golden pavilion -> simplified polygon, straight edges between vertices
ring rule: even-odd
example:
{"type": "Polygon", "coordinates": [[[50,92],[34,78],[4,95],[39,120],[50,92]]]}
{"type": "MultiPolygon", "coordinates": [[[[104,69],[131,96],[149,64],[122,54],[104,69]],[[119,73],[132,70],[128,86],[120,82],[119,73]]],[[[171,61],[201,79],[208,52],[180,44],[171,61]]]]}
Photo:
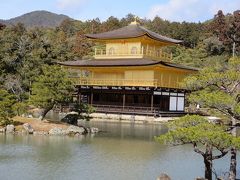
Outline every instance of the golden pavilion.
{"type": "Polygon", "coordinates": [[[197,69],[192,68],[177,64],[171,63],[172,55],[164,51],[164,47],[181,43],[182,41],[163,36],[149,30],[141,26],[136,21],[125,27],[112,31],[96,34],[86,34],[85,36],[98,43],[101,44],[100,48],[95,48],[94,60],[82,60],[62,62],[60,63],[63,67],[68,69],[73,79],[78,90],[77,94],[80,100],[93,106],[97,112],[111,113],[128,114],[153,115],[176,114],[184,113],[185,105],[185,95],[186,91],[180,85],[183,79],[188,75],[197,71],[197,69]]]}

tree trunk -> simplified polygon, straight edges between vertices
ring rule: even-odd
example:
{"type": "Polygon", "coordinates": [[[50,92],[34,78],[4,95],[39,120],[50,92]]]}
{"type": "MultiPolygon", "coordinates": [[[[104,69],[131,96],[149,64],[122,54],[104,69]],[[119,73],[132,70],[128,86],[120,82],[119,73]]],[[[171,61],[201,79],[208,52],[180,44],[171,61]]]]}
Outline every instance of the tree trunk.
{"type": "Polygon", "coordinates": [[[211,158],[209,156],[205,156],[204,158],[205,170],[205,178],[208,180],[212,180],[212,160],[208,158],[211,158]]]}
{"type": "Polygon", "coordinates": [[[43,120],[48,112],[54,107],[54,104],[50,106],[46,108],[45,108],[42,114],[41,120],[43,120]]]}
{"type": "MultiPolygon", "coordinates": [[[[237,152],[236,148],[231,148],[230,166],[229,175],[229,180],[235,180],[236,178],[236,173],[237,161],[236,156],[237,158],[237,152]]],[[[237,134],[236,131],[236,119],[232,117],[231,121],[233,129],[232,129],[231,133],[235,138],[237,134]]]]}
{"type": "Polygon", "coordinates": [[[212,162],[213,158],[212,153],[212,147],[207,144],[206,145],[206,149],[205,153],[203,157],[204,158],[205,170],[205,178],[208,180],[212,180],[212,162]]]}
{"type": "Polygon", "coordinates": [[[236,178],[236,167],[237,163],[236,158],[237,153],[236,148],[232,148],[231,151],[230,165],[229,176],[229,180],[235,180],[236,178]]]}

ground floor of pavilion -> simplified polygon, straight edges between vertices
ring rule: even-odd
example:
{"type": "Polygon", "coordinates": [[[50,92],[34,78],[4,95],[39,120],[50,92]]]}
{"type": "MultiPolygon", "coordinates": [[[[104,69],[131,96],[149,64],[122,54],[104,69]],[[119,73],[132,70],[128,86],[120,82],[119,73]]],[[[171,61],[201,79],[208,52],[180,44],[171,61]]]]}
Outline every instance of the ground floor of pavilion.
{"type": "Polygon", "coordinates": [[[81,101],[87,103],[91,105],[95,108],[96,112],[109,113],[135,114],[160,116],[169,115],[179,115],[184,114],[185,104],[185,94],[184,90],[168,89],[159,88],[141,87],[111,87],[89,86],[78,86],[77,98],[81,101]]]}

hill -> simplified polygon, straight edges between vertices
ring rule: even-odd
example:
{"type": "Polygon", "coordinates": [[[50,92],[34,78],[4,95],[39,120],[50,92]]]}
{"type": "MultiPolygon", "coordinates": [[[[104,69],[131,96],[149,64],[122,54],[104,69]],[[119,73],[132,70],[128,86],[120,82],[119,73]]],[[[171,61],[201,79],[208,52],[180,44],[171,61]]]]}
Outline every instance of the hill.
{"type": "Polygon", "coordinates": [[[60,14],[60,15],[46,11],[32,11],[34,12],[27,13],[23,15],[7,20],[0,20],[0,24],[1,23],[8,25],[14,25],[18,23],[22,23],[27,27],[37,27],[35,26],[42,27],[55,27],[59,25],[62,21],[66,19],[71,19],[68,16],[60,14]]]}

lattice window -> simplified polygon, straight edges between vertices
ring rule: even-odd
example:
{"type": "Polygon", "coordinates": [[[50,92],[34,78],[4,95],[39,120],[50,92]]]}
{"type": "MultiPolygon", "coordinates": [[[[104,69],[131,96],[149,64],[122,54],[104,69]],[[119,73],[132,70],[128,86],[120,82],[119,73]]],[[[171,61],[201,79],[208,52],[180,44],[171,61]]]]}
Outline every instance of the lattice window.
{"type": "Polygon", "coordinates": [[[137,54],[137,47],[132,47],[131,50],[131,54],[137,54]]]}
{"type": "Polygon", "coordinates": [[[115,54],[115,50],[112,46],[109,50],[109,55],[111,55],[115,54]]]}

